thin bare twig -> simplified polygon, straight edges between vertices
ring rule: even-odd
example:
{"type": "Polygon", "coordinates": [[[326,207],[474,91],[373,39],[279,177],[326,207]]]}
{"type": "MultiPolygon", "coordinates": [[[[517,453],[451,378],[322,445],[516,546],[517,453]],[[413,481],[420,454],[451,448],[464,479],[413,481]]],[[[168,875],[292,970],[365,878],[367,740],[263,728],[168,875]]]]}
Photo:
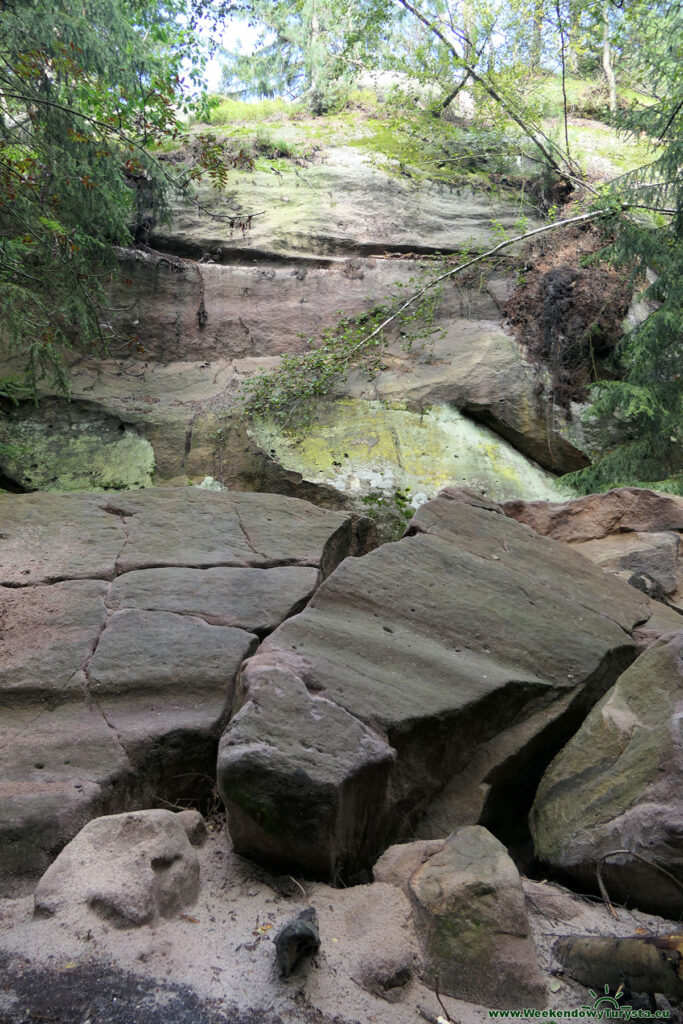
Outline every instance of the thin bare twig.
{"type": "Polygon", "coordinates": [[[442,1000],[440,993],[439,994],[438,975],[435,979],[435,996],[445,1016],[446,1021],[450,1024],[460,1024],[460,1022],[450,1016],[450,1015],[442,1000]]]}
{"type": "Polygon", "coordinates": [[[598,882],[606,902],[611,906],[606,895],[606,889],[603,893],[604,886],[601,883],[601,878],[600,871],[602,866],[607,859],[616,856],[628,856],[638,860],[659,872],[666,877],[683,893],[683,882],[674,876],[670,871],[646,857],[634,851],[623,849],[617,849],[606,853],[600,858],[597,868],[597,874],[598,882]]]}

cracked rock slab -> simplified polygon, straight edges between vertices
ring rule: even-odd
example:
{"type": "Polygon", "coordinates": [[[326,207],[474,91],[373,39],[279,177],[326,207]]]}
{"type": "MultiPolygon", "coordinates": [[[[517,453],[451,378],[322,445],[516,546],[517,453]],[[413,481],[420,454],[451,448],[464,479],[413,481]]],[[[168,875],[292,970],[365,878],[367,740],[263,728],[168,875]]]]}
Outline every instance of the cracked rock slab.
{"type": "Polygon", "coordinates": [[[81,494],[46,494],[37,492],[19,495],[0,493],[0,585],[21,587],[67,579],[94,578],[109,580],[114,578],[116,560],[125,540],[125,530],[119,519],[106,513],[103,495],[81,494]]]}
{"type": "Polygon", "coordinates": [[[232,705],[234,679],[242,661],[255,650],[257,639],[254,635],[232,627],[214,626],[191,616],[126,609],[112,615],[91,662],[88,675],[88,691],[119,739],[148,795],[175,800],[204,787],[197,780],[212,776],[215,744],[232,705]]]}
{"type": "Polygon", "coordinates": [[[584,558],[514,522],[466,493],[445,492],[419,510],[405,539],[340,565],[318,590],[305,610],[273,632],[240,672],[235,705],[239,710],[220,743],[218,766],[219,787],[229,809],[229,824],[237,850],[269,864],[280,856],[295,868],[325,879],[364,870],[394,838],[406,836],[428,804],[450,779],[466,771],[480,747],[516,726],[510,742],[476,775],[470,774],[459,800],[469,813],[459,824],[474,824],[481,815],[523,817],[541,771],[586,714],[636,656],[631,631],[650,616],[650,602],[621,581],[609,578],[584,558]],[[319,730],[315,716],[335,714],[345,725],[319,730]],[[377,739],[369,746],[364,775],[362,739],[369,733],[377,739]],[[382,744],[382,770],[378,775],[377,744],[382,744]],[[307,724],[296,731],[288,723],[294,718],[307,724]],[[281,808],[291,803],[289,825],[281,808]]]}
{"type": "Polygon", "coordinates": [[[202,570],[189,568],[168,568],[131,571],[117,578],[111,589],[108,603],[113,610],[123,607],[154,611],[164,611],[197,616],[212,625],[232,626],[263,635],[271,631],[285,619],[301,610],[317,586],[318,569],[314,567],[285,567],[267,569],[235,568],[211,568],[202,570]]]}
{"type": "Polygon", "coordinates": [[[338,535],[350,532],[351,518],[348,514],[326,511],[298,499],[272,494],[257,494],[242,492],[213,492],[190,488],[169,488],[136,494],[129,492],[110,500],[108,507],[125,517],[128,527],[128,541],[117,562],[118,573],[149,567],[180,566],[194,567],[229,566],[271,567],[284,565],[319,566],[328,546],[336,544],[338,535]]]}
{"type": "Polygon", "coordinates": [[[361,858],[368,855],[373,842],[371,814],[382,803],[395,753],[379,735],[332,701],[309,691],[300,678],[301,668],[295,655],[278,653],[274,658],[255,658],[246,664],[240,678],[242,705],[222,739],[219,748],[219,787],[229,813],[231,836],[236,849],[280,872],[303,870],[306,875],[333,879],[339,866],[336,854],[340,847],[352,846],[361,858]]]}
{"type": "Polygon", "coordinates": [[[207,568],[218,566],[251,567],[299,566],[320,568],[325,575],[347,554],[361,554],[375,544],[371,521],[350,514],[324,510],[302,500],[279,495],[238,492],[214,492],[185,487],[122,492],[114,496],[85,494],[0,494],[0,585],[15,587],[88,577],[110,580],[124,572],[153,567],[184,567],[207,568]]]}
{"type": "Polygon", "coordinates": [[[119,806],[119,791],[132,775],[130,763],[115,733],[95,706],[75,697],[69,702],[53,707],[46,701],[41,710],[31,707],[3,709],[0,718],[0,890],[10,893],[21,890],[23,880],[35,878],[44,872],[60,848],[91,818],[119,806]]]}
{"type": "Polygon", "coordinates": [[[0,517],[4,527],[0,555],[0,887],[9,893],[22,890],[91,817],[166,801],[203,797],[212,787],[218,739],[231,712],[236,672],[264,635],[306,604],[320,576],[330,572],[340,560],[374,542],[370,522],[345,514],[323,511],[300,500],[270,495],[212,493],[184,488],[165,491],[126,492],[120,495],[0,495],[0,517]]]}

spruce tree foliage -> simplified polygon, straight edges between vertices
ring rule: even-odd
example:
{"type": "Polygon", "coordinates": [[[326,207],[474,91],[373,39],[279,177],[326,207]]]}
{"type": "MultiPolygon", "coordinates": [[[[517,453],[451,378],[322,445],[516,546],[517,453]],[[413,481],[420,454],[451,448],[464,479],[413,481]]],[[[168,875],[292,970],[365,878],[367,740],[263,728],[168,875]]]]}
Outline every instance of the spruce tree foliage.
{"type": "Polygon", "coordinates": [[[223,77],[223,88],[231,96],[248,96],[302,98],[314,113],[323,113],[338,102],[353,75],[374,50],[387,25],[387,0],[248,0],[247,5],[251,24],[260,27],[261,33],[254,53],[248,56],[227,51],[223,77]]]}
{"type": "Polygon", "coordinates": [[[22,355],[30,385],[47,375],[67,387],[64,352],[74,344],[85,348],[106,342],[109,332],[103,286],[115,263],[114,246],[131,242],[137,228],[167,214],[165,193],[171,183],[147,148],[179,133],[177,104],[182,60],[193,53],[199,78],[201,57],[190,25],[204,13],[199,0],[189,5],[181,0],[0,0],[0,319],[3,343],[22,355]]]}
{"type": "Polygon", "coordinates": [[[614,262],[630,269],[634,285],[656,275],[642,294],[658,306],[640,326],[626,335],[619,348],[623,379],[597,383],[593,389],[594,402],[590,415],[607,422],[612,416],[627,423],[633,439],[611,450],[595,465],[574,475],[573,479],[584,491],[634,483],[648,484],[683,494],[683,176],[683,10],[677,2],[653,8],[648,4],[634,5],[629,12],[628,32],[641,40],[636,70],[658,100],[653,105],[620,112],[614,120],[626,134],[646,134],[658,147],[654,161],[612,182],[608,189],[611,201],[633,207],[627,215],[618,215],[615,241],[604,253],[614,262]]]}

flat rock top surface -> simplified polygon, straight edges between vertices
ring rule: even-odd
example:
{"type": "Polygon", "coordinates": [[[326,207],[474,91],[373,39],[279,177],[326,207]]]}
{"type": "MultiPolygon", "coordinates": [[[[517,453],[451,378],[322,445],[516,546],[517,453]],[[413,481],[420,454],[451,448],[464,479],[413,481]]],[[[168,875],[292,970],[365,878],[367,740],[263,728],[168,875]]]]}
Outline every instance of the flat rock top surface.
{"type": "Polygon", "coordinates": [[[186,487],[115,494],[0,494],[0,697],[4,710],[0,720],[0,892],[38,874],[88,819],[104,813],[154,804],[213,772],[217,739],[231,711],[236,672],[264,635],[302,608],[317,586],[319,575],[332,569],[354,546],[356,521],[349,515],[324,510],[297,499],[268,494],[213,492],[186,487]]]}
{"type": "Polygon", "coordinates": [[[632,588],[610,578],[583,558],[488,510],[440,498],[423,506],[413,521],[424,533],[383,547],[360,560],[348,560],[322,585],[303,614],[285,623],[263,643],[258,656],[266,658],[276,650],[291,652],[303,663],[307,685],[368,724],[388,732],[421,717],[462,708],[509,685],[519,696],[571,690],[597,670],[608,649],[628,645],[630,629],[650,616],[648,602],[632,588]]]}
{"type": "Polygon", "coordinates": [[[110,580],[121,573],[151,567],[231,567],[318,566],[329,538],[349,520],[347,515],[321,509],[298,499],[271,494],[205,491],[188,487],[125,492],[111,496],[82,493],[65,495],[36,493],[22,495],[0,494],[0,585],[14,587],[53,582],[66,579],[95,578],[110,580]]]}

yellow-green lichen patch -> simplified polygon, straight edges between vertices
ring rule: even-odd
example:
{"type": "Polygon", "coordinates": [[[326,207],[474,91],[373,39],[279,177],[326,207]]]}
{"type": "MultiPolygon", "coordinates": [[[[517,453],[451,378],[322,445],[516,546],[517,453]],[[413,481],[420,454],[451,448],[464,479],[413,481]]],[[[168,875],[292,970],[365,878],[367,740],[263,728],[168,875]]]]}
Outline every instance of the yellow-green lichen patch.
{"type": "Polygon", "coordinates": [[[545,472],[488,429],[469,420],[451,407],[437,406],[422,414],[365,400],[346,400],[321,405],[311,425],[300,432],[282,432],[267,422],[258,422],[252,429],[253,439],[287,470],[300,473],[307,481],[331,485],[351,496],[408,493],[412,504],[416,506],[446,486],[465,485],[481,490],[496,501],[522,497],[529,499],[557,499],[567,493],[551,474],[545,472]]]}
{"type": "Polygon", "coordinates": [[[123,425],[119,428],[107,419],[100,423],[90,420],[82,422],[53,422],[42,420],[38,415],[22,420],[9,420],[3,424],[0,436],[0,465],[4,474],[25,489],[64,492],[86,490],[103,491],[151,487],[154,468],[154,452],[150,443],[123,425]]]}

